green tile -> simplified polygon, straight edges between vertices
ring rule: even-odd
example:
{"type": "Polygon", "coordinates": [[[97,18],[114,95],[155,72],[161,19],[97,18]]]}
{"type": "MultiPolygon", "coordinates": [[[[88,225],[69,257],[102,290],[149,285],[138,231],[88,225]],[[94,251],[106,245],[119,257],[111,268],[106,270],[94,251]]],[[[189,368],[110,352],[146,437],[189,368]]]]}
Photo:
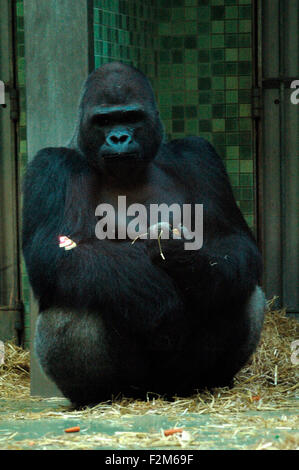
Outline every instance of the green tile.
{"type": "Polygon", "coordinates": [[[185,81],[186,86],[186,90],[197,90],[198,88],[198,79],[196,78],[191,78],[187,77],[185,81]]]}
{"type": "Polygon", "coordinates": [[[212,115],[211,105],[205,104],[199,104],[198,109],[198,113],[199,119],[210,119],[212,115]]]}
{"type": "Polygon", "coordinates": [[[186,64],[185,62],[185,75],[186,77],[191,76],[196,77],[198,74],[198,66],[195,62],[195,64],[186,64]]]}
{"type": "Polygon", "coordinates": [[[240,159],[244,160],[248,160],[252,158],[252,150],[251,145],[241,145],[240,148],[240,159]]]}
{"type": "Polygon", "coordinates": [[[245,61],[243,62],[239,62],[238,67],[239,76],[240,75],[251,75],[252,73],[252,65],[251,61],[245,61]]]}
{"type": "Polygon", "coordinates": [[[225,78],[223,77],[212,77],[212,89],[217,90],[223,90],[225,87],[225,78]]]}
{"type": "Polygon", "coordinates": [[[247,117],[251,116],[251,105],[249,104],[240,104],[239,107],[239,113],[240,117],[247,117]]]}
{"type": "Polygon", "coordinates": [[[210,36],[208,35],[199,35],[198,38],[198,48],[201,49],[208,49],[210,46],[210,36]]]}
{"type": "Polygon", "coordinates": [[[212,103],[215,104],[224,104],[225,102],[225,95],[224,91],[220,90],[215,90],[213,91],[212,92],[212,103]]]}
{"type": "Polygon", "coordinates": [[[239,9],[239,17],[243,19],[251,19],[252,14],[252,10],[250,5],[246,6],[240,6],[239,9]]]}
{"type": "Polygon", "coordinates": [[[189,50],[185,50],[184,54],[185,58],[185,63],[197,63],[197,58],[198,52],[196,50],[190,49],[189,50]]]}
{"type": "Polygon", "coordinates": [[[211,88],[211,78],[199,78],[198,81],[198,89],[201,90],[206,90],[211,88]]]}
{"type": "Polygon", "coordinates": [[[224,35],[222,34],[214,34],[216,35],[212,35],[212,39],[211,44],[213,48],[219,48],[224,47],[224,35]]]}
{"type": "Polygon", "coordinates": [[[237,89],[238,87],[238,78],[236,77],[226,77],[226,89],[237,89]]]}
{"type": "Polygon", "coordinates": [[[198,121],[196,120],[187,120],[185,123],[185,131],[189,134],[194,135],[198,135],[198,121]]]}
{"type": "Polygon", "coordinates": [[[252,50],[253,49],[244,47],[239,49],[239,60],[242,61],[250,61],[252,57],[252,50]]]}
{"type": "Polygon", "coordinates": [[[212,119],[212,128],[213,132],[224,132],[225,130],[225,119],[212,119]]]}
{"type": "Polygon", "coordinates": [[[229,76],[238,75],[238,63],[236,62],[227,62],[225,65],[225,75],[229,76]]]}
{"type": "Polygon", "coordinates": [[[250,119],[242,118],[244,119],[240,119],[239,122],[240,131],[251,131],[252,127],[252,120],[250,119]]]}
{"type": "Polygon", "coordinates": [[[234,48],[227,48],[225,51],[225,60],[228,61],[237,61],[238,59],[238,49],[234,48]]]}
{"type": "Polygon", "coordinates": [[[240,188],[240,199],[244,201],[253,201],[254,197],[254,195],[253,188],[240,188]]]}
{"type": "Polygon", "coordinates": [[[202,119],[198,121],[198,128],[199,132],[210,132],[212,129],[212,125],[210,120],[206,120],[202,119]]]}
{"type": "Polygon", "coordinates": [[[239,120],[237,119],[226,119],[226,129],[228,132],[231,131],[238,131],[239,129],[239,120]]]}
{"type": "Polygon", "coordinates": [[[196,49],[197,47],[197,37],[195,36],[186,36],[184,40],[184,47],[187,49],[196,49]]]}
{"type": "Polygon", "coordinates": [[[253,164],[252,160],[240,160],[240,173],[252,173],[253,171],[253,164]]]}
{"type": "Polygon", "coordinates": [[[234,48],[238,46],[239,40],[238,42],[239,36],[240,35],[234,34],[225,34],[225,47],[230,48],[234,48]]]}
{"type": "Polygon", "coordinates": [[[185,114],[187,119],[197,118],[197,112],[198,110],[196,106],[186,106],[185,109],[185,114]]]}
{"type": "Polygon", "coordinates": [[[223,6],[212,6],[211,9],[211,19],[214,20],[220,20],[225,18],[225,7],[223,6]]]}
{"type": "Polygon", "coordinates": [[[186,105],[196,105],[198,102],[199,98],[199,94],[197,88],[197,79],[196,82],[196,91],[186,91],[184,97],[185,95],[185,101],[186,105]]]}
{"type": "Polygon", "coordinates": [[[211,92],[209,91],[199,91],[198,94],[198,103],[201,104],[207,104],[211,102],[211,92]]]}
{"type": "Polygon", "coordinates": [[[233,187],[238,186],[239,186],[239,174],[237,173],[233,174],[230,174],[229,176],[230,182],[233,187]]]}
{"type": "Polygon", "coordinates": [[[239,161],[237,160],[231,160],[227,159],[225,162],[226,169],[228,173],[239,173],[239,161]]]}
{"type": "Polygon", "coordinates": [[[238,18],[239,14],[239,10],[238,6],[226,6],[225,9],[225,18],[228,19],[234,19],[238,18]]]}
{"type": "Polygon", "coordinates": [[[239,145],[239,133],[237,132],[227,132],[226,135],[226,145],[232,146],[236,146],[239,145]]]}
{"type": "Polygon", "coordinates": [[[172,118],[175,119],[184,119],[184,107],[182,106],[173,106],[172,109],[172,118]]]}
{"type": "MultiPolygon", "coordinates": [[[[185,92],[182,91],[180,92],[177,91],[177,92],[171,94],[171,105],[179,105],[184,104],[185,94],[185,92]]],[[[186,96],[188,96],[188,93],[186,92],[186,96]]],[[[189,94],[191,93],[190,91],[189,94]]]]}
{"type": "Polygon", "coordinates": [[[199,64],[198,67],[198,73],[199,77],[207,77],[211,76],[211,66],[208,62],[207,64],[199,64]]]}
{"type": "Polygon", "coordinates": [[[240,174],[240,183],[239,181],[240,186],[247,186],[252,187],[253,185],[253,174],[251,173],[246,174],[244,173],[245,174],[240,174]]]}
{"type": "MultiPolygon", "coordinates": [[[[235,20],[229,20],[225,21],[225,33],[237,33],[238,31],[238,26],[239,22],[235,20]]],[[[248,31],[243,31],[246,32],[248,31]]]]}
{"type": "Polygon", "coordinates": [[[242,48],[249,48],[251,45],[251,34],[240,34],[238,35],[239,47],[242,48]]]}
{"type": "Polygon", "coordinates": [[[226,149],[226,158],[229,159],[239,159],[239,146],[227,146],[226,149]]]}
{"type": "Polygon", "coordinates": [[[224,21],[219,21],[219,20],[217,21],[213,21],[212,24],[212,33],[215,34],[220,33],[224,33],[224,21]]]}
{"type": "Polygon", "coordinates": [[[239,25],[239,32],[242,33],[246,33],[251,32],[252,27],[251,22],[251,20],[240,20],[239,25]]]}
{"type": "Polygon", "coordinates": [[[174,132],[184,132],[185,128],[185,122],[182,120],[175,120],[173,121],[172,130],[174,132]]]}
{"type": "Polygon", "coordinates": [[[224,75],[225,73],[225,64],[223,63],[216,63],[212,64],[212,74],[213,76],[224,75]]]}
{"type": "Polygon", "coordinates": [[[251,76],[245,77],[247,76],[242,77],[241,75],[239,78],[239,85],[240,89],[250,89],[252,85],[252,80],[251,76]]]}
{"type": "Polygon", "coordinates": [[[179,20],[181,20],[180,21],[185,19],[185,9],[183,8],[172,8],[171,11],[171,21],[173,22],[179,20]]]}
{"type": "Polygon", "coordinates": [[[240,201],[240,207],[241,211],[245,214],[252,214],[254,208],[253,201],[240,201]]]}
{"type": "Polygon", "coordinates": [[[211,14],[211,10],[209,6],[201,6],[199,7],[198,8],[198,20],[201,22],[209,21],[210,19],[211,14]]]}
{"type": "Polygon", "coordinates": [[[251,95],[252,94],[251,90],[240,90],[239,93],[239,102],[244,104],[249,103],[251,103],[252,100],[251,95]]]}
{"type": "Polygon", "coordinates": [[[172,53],[172,63],[175,64],[179,64],[183,63],[184,58],[184,54],[182,50],[173,50],[172,53]]]}
{"type": "Polygon", "coordinates": [[[210,34],[210,22],[199,22],[198,25],[198,34],[202,35],[206,34],[204,35],[210,34]]]}
{"type": "Polygon", "coordinates": [[[224,59],[224,49],[216,49],[216,48],[211,50],[211,57],[212,61],[216,61],[215,62],[219,61],[223,61],[224,59]]]}
{"type": "Polygon", "coordinates": [[[213,139],[213,144],[218,147],[223,146],[225,146],[226,142],[226,140],[225,136],[226,136],[225,132],[215,132],[214,131],[212,141],[213,139]]]}
{"type": "Polygon", "coordinates": [[[203,63],[211,61],[210,60],[210,51],[209,49],[203,50],[205,49],[198,51],[198,61],[203,63]]]}
{"type": "Polygon", "coordinates": [[[197,8],[187,8],[186,6],[185,11],[185,16],[186,20],[190,21],[191,20],[196,20],[197,18],[197,8]]]}
{"type": "Polygon", "coordinates": [[[226,110],[225,105],[217,104],[216,105],[212,105],[212,117],[215,118],[224,118],[226,113],[226,110]]]}

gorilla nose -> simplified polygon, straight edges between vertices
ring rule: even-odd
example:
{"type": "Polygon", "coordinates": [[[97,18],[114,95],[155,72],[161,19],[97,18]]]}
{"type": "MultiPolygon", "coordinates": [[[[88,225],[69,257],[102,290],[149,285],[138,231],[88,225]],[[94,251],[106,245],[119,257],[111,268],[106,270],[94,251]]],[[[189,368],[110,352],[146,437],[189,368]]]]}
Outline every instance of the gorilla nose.
{"type": "Polygon", "coordinates": [[[107,143],[110,147],[115,148],[117,147],[119,149],[123,148],[129,145],[132,141],[132,139],[130,133],[125,131],[116,131],[109,134],[106,139],[107,143]]]}

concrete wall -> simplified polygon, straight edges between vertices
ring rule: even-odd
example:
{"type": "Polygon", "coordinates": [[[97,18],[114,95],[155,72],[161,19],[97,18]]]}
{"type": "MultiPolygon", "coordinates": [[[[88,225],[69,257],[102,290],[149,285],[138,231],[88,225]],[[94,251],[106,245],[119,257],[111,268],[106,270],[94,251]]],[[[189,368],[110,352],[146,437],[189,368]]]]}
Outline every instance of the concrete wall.
{"type": "MultiPolygon", "coordinates": [[[[24,0],[26,84],[26,106],[28,159],[31,160],[39,149],[48,146],[61,146],[71,137],[76,119],[78,100],[83,82],[93,67],[93,47],[89,32],[89,26],[92,15],[92,2],[85,0],[24,0]]],[[[47,380],[41,372],[34,356],[34,352],[31,347],[31,393],[35,395],[50,396],[60,395],[55,386],[47,380]]],[[[32,297],[31,304],[31,345],[33,344],[33,338],[37,313],[37,306],[32,297]]]]}

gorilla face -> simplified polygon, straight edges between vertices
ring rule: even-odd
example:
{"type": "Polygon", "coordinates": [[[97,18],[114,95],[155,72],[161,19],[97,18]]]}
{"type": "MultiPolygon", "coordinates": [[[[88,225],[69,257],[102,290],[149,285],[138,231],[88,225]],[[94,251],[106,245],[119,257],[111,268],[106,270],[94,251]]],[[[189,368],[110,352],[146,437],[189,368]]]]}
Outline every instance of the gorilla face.
{"type": "Polygon", "coordinates": [[[92,166],[103,172],[108,172],[116,176],[126,170],[132,171],[136,173],[145,168],[157,153],[162,140],[163,132],[152,89],[147,79],[142,73],[131,67],[120,63],[110,63],[99,68],[88,77],[80,107],[80,124],[78,136],[78,144],[81,151],[88,159],[92,166]]]}

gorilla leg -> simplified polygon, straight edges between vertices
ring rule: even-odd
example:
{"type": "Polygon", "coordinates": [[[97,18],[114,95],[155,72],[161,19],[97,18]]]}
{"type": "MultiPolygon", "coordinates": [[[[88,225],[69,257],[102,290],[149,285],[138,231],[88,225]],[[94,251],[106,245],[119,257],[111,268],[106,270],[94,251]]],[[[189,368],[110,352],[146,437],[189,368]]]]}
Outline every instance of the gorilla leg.
{"type": "Polygon", "coordinates": [[[209,325],[211,329],[204,341],[204,350],[202,356],[203,363],[205,362],[210,365],[209,370],[204,371],[205,381],[207,386],[224,386],[231,385],[233,379],[236,373],[246,364],[250,357],[254,352],[258,344],[263,324],[266,303],[264,293],[260,287],[256,286],[245,307],[241,307],[241,309],[231,313],[232,315],[229,327],[228,324],[230,312],[223,312],[223,318],[212,321],[209,325]]]}
{"type": "Polygon", "coordinates": [[[136,351],[136,345],[133,338],[124,339],[121,333],[110,327],[108,329],[100,316],[93,313],[50,310],[39,313],[36,330],[35,341],[35,350],[43,371],[53,380],[64,395],[77,405],[84,405],[110,399],[113,394],[126,393],[139,395],[137,386],[143,383],[146,372],[146,366],[141,357],[136,351]]]}

